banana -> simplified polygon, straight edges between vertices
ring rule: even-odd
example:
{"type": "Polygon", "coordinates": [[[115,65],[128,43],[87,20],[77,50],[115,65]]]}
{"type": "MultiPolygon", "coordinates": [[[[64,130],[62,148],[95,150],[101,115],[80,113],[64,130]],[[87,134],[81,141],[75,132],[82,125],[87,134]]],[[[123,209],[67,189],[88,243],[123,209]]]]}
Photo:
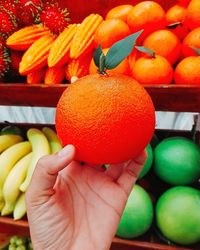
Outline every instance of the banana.
{"type": "Polygon", "coordinates": [[[18,199],[17,200],[13,213],[14,220],[18,220],[22,218],[26,213],[26,208],[25,197],[25,193],[21,193],[18,199]]]}
{"type": "Polygon", "coordinates": [[[10,171],[16,163],[19,160],[24,156],[30,152],[31,152],[31,143],[27,141],[23,141],[25,142],[20,142],[10,147],[3,152],[0,156],[0,212],[2,208],[4,203],[3,195],[2,191],[3,185],[10,171]]]}
{"type": "Polygon", "coordinates": [[[5,203],[5,204],[1,212],[1,214],[2,216],[7,215],[12,213],[14,209],[16,201],[20,193],[19,187],[24,180],[25,179],[28,168],[29,167],[32,156],[32,152],[31,152],[18,161],[14,166],[8,175],[4,183],[3,188],[3,195],[5,203]]]}
{"type": "Polygon", "coordinates": [[[61,142],[60,141],[56,133],[55,133],[53,129],[46,127],[45,126],[42,130],[43,134],[44,133],[48,140],[50,146],[51,154],[55,153],[61,150],[62,148],[61,142]]]}
{"type": "Polygon", "coordinates": [[[23,137],[22,137],[18,135],[10,134],[6,134],[4,135],[0,135],[0,153],[2,152],[11,146],[19,142],[23,141],[23,137]]]}
{"type": "Polygon", "coordinates": [[[38,161],[42,156],[50,154],[50,147],[47,139],[43,132],[37,129],[33,128],[32,128],[27,131],[27,136],[32,146],[32,149],[33,153],[29,168],[28,169],[28,170],[26,178],[22,184],[21,183],[20,190],[24,193],[27,189],[31,180],[34,170],[38,161]]]}

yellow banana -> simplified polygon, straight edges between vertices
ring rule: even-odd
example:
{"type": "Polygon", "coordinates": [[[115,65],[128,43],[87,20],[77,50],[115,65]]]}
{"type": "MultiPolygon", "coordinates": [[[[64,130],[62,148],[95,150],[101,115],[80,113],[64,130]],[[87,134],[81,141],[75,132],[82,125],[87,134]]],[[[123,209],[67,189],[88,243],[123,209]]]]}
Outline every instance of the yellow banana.
{"type": "Polygon", "coordinates": [[[5,204],[1,212],[1,214],[2,216],[7,215],[12,213],[14,209],[16,201],[20,193],[19,187],[24,180],[25,179],[28,168],[29,167],[32,156],[32,152],[31,152],[18,161],[12,169],[8,175],[4,183],[3,188],[3,195],[5,203],[5,204]]]}
{"type": "Polygon", "coordinates": [[[24,156],[30,152],[31,152],[31,146],[30,142],[26,141],[22,142],[20,142],[10,147],[3,152],[0,156],[0,212],[4,204],[3,194],[2,191],[3,185],[10,171],[16,163],[19,160],[24,156]]]}
{"type": "Polygon", "coordinates": [[[13,213],[14,220],[18,220],[22,218],[26,213],[26,208],[25,197],[25,193],[21,193],[18,199],[17,200],[13,213]]]}
{"type": "Polygon", "coordinates": [[[44,133],[48,140],[50,146],[51,154],[55,153],[61,150],[62,148],[61,142],[60,141],[56,133],[55,133],[53,129],[46,127],[45,126],[42,130],[43,134],[44,133]]]}
{"type": "Polygon", "coordinates": [[[28,130],[27,135],[28,138],[32,146],[32,149],[33,153],[29,168],[28,169],[27,175],[26,178],[22,184],[21,183],[20,190],[24,193],[27,189],[31,180],[34,170],[38,161],[42,156],[50,154],[50,147],[47,139],[43,132],[37,129],[32,128],[28,130]]]}
{"type": "Polygon", "coordinates": [[[0,153],[2,152],[11,146],[19,142],[23,141],[23,137],[22,137],[18,135],[10,134],[6,134],[4,135],[0,135],[0,153]]]}

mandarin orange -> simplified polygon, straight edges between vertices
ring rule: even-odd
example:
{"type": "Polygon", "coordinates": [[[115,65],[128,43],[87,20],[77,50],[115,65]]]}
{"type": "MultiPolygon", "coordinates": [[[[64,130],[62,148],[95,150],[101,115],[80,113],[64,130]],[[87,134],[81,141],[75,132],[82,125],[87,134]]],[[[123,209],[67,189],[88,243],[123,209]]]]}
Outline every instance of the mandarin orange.
{"type": "Polygon", "coordinates": [[[136,32],[140,30],[144,29],[144,31],[142,35],[142,39],[143,38],[149,34],[156,30],[165,28],[166,25],[165,12],[161,6],[157,3],[153,1],[143,1],[143,2],[136,4],[130,12],[127,19],[127,23],[132,31],[132,32],[136,32]]]}
{"type": "Polygon", "coordinates": [[[183,40],[186,35],[187,35],[188,31],[188,30],[183,23],[187,12],[186,7],[185,7],[181,5],[177,4],[168,9],[168,10],[166,13],[166,21],[168,26],[170,30],[171,31],[181,39],[179,40],[183,40]],[[180,23],[179,24],[179,25],[176,24],[180,23]]]}
{"type": "Polygon", "coordinates": [[[171,64],[175,64],[178,60],[180,56],[181,52],[181,44],[179,39],[175,34],[168,30],[159,30],[157,31],[156,31],[151,34],[144,40],[143,45],[144,46],[149,49],[154,51],[157,54],[166,58],[171,64]]]}
{"type": "Polygon", "coordinates": [[[56,111],[56,129],[63,145],[72,144],[76,147],[76,160],[94,164],[117,163],[126,161],[135,157],[144,149],[151,139],[154,131],[155,123],[155,110],[151,99],[144,87],[132,78],[128,76],[118,74],[110,75],[95,74],[82,77],[68,87],[62,95],[58,103],[56,111]]]}
{"type": "Polygon", "coordinates": [[[105,19],[120,19],[125,22],[127,22],[127,17],[129,13],[133,8],[133,6],[128,4],[123,4],[125,5],[120,5],[113,8],[108,12],[105,19]]]}
{"type": "Polygon", "coordinates": [[[197,54],[193,48],[200,49],[200,27],[197,28],[193,30],[187,35],[183,41],[182,46],[182,50],[184,57],[193,56],[197,55],[197,54]]]}
{"type": "Polygon", "coordinates": [[[175,69],[174,74],[175,85],[176,84],[200,85],[200,56],[191,56],[185,58],[180,62],[179,63],[175,69]]]}
{"type": "Polygon", "coordinates": [[[198,0],[191,0],[191,1],[188,6],[187,8],[187,12],[184,24],[190,29],[192,30],[200,26],[200,1],[198,0]]]}
{"type": "Polygon", "coordinates": [[[94,36],[94,41],[96,45],[96,46],[100,44],[102,47],[103,48],[107,48],[111,47],[114,43],[122,39],[131,34],[131,32],[128,25],[123,21],[119,19],[109,19],[102,22],[97,29],[94,36]]]}
{"type": "Polygon", "coordinates": [[[172,83],[173,77],[173,69],[171,65],[168,61],[168,60],[161,56],[157,55],[154,56],[156,57],[152,57],[147,55],[148,56],[143,56],[138,59],[133,65],[132,70],[132,75],[136,80],[142,84],[168,84],[172,83]]]}

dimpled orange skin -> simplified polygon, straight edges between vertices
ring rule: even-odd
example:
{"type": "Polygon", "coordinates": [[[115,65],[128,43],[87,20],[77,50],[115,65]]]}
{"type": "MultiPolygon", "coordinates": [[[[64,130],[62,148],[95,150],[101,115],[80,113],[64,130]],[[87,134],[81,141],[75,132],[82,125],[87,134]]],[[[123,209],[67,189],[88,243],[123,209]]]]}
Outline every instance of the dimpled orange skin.
{"type": "Polygon", "coordinates": [[[170,31],[166,30],[158,30],[149,35],[145,40],[143,44],[143,46],[152,50],[157,54],[162,56],[166,58],[171,64],[173,64],[177,62],[180,56],[181,52],[181,44],[179,39],[175,34],[170,31]]]}
{"type": "Polygon", "coordinates": [[[187,35],[183,41],[182,46],[182,50],[184,57],[193,56],[197,55],[197,53],[191,48],[193,47],[199,49],[200,49],[200,27],[198,28],[197,28],[193,30],[187,35]]]}
{"type": "Polygon", "coordinates": [[[144,38],[145,37],[149,34],[156,30],[165,28],[166,24],[165,12],[161,6],[157,3],[152,1],[143,1],[143,2],[136,4],[132,10],[130,12],[127,18],[127,23],[132,31],[132,32],[136,32],[140,30],[144,29],[144,31],[140,39],[144,38]]]}
{"type": "Polygon", "coordinates": [[[112,76],[96,74],[97,75],[89,75],[79,79],[65,90],[58,103],[56,113],[56,127],[57,133],[64,145],[73,144],[76,149],[76,160],[94,164],[119,163],[135,158],[146,146],[150,141],[154,131],[155,125],[155,110],[151,99],[144,88],[131,77],[117,74],[112,76]]]}
{"type": "Polygon", "coordinates": [[[177,66],[174,71],[174,76],[175,84],[182,84],[195,85],[199,85],[200,87],[200,56],[191,56],[183,59],[177,66]]]}
{"type": "Polygon", "coordinates": [[[140,57],[133,65],[132,70],[132,75],[136,80],[142,84],[168,84],[172,83],[173,77],[173,69],[171,65],[168,61],[168,60],[161,56],[157,55],[155,57],[145,56],[140,57]]]}

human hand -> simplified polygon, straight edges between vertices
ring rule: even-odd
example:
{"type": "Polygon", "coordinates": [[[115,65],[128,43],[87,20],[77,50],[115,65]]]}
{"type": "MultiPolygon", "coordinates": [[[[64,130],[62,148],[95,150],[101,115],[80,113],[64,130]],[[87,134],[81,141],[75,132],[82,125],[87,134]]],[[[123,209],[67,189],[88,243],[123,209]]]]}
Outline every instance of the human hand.
{"type": "Polygon", "coordinates": [[[147,156],[145,151],[135,159],[122,164],[112,165],[107,169],[102,168],[102,166],[82,165],[74,160],[75,149],[72,145],[68,145],[58,153],[41,158],[37,165],[29,187],[26,193],[26,204],[32,242],[34,250],[108,250],[115,234],[128,197],[136,180],[143,166],[147,156]]]}

